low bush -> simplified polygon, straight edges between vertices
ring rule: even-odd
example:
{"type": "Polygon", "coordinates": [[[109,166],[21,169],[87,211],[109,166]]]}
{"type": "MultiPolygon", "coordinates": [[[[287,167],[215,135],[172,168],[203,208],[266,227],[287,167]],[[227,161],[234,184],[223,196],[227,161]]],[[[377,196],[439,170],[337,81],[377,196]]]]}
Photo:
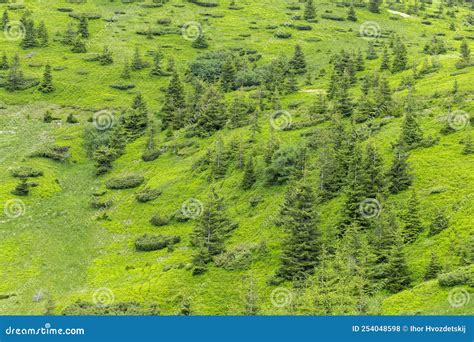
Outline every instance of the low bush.
{"type": "Polygon", "coordinates": [[[136,87],[135,84],[111,84],[110,87],[114,89],[121,90],[127,90],[132,89],[136,87]]]}
{"type": "Polygon", "coordinates": [[[128,175],[124,175],[116,177],[109,179],[106,183],[106,187],[109,189],[125,189],[134,188],[138,186],[144,182],[144,177],[140,175],[137,175],[132,174],[128,175]]]}
{"type": "Polygon", "coordinates": [[[158,227],[166,225],[169,223],[169,219],[162,216],[158,214],[156,214],[150,219],[150,223],[155,226],[158,227]]]}
{"type": "Polygon", "coordinates": [[[451,272],[440,274],[438,277],[438,282],[440,286],[448,286],[467,285],[474,286],[474,269],[471,267],[461,267],[451,272]]]}
{"type": "Polygon", "coordinates": [[[145,234],[138,238],[135,242],[135,246],[136,250],[141,251],[151,251],[163,249],[169,246],[179,243],[181,239],[179,236],[173,236],[155,235],[145,234]]]}
{"type": "Polygon", "coordinates": [[[136,194],[136,200],[139,202],[143,203],[151,201],[155,199],[161,195],[162,191],[158,189],[155,189],[147,188],[140,191],[136,194]]]}
{"type": "Polygon", "coordinates": [[[22,166],[15,168],[10,171],[12,176],[15,177],[21,178],[36,177],[43,176],[43,171],[27,166],[22,166]]]}
{"type": "Polygon", "coordinates": [[[221,267],[227,270],[241,270],[248,269],[254,259],[254,253],[258,247],[255,243],[251,245],[239,245],[232,249],[220,255],[215,258],[215,263],[217,267],[221,267]]]}
{"type": "Polygon", "coordinates": [[[57,161],[64,161],[68,158],[70,157],[69,146],[58,146],[54,145],[52,146],[47,146],[35,152],[30,155],[32,157],[41,157],[51,159],[57,161]]]}

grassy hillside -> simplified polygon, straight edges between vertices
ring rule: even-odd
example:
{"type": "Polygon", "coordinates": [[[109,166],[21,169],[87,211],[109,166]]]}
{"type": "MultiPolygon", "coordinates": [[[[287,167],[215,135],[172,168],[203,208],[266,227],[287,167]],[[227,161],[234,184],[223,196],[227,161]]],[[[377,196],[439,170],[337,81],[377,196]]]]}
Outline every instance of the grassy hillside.
{"type": "MultiPolygon", "coordinates": [[[[279,0],[237,1],[234,9],[229,9],[230,1],[218,1],[216,7],[205,7],[186,1],[172,0],[154,8],[150,1],[130,3],[100,0],[81,4],[46,0],[24,0],[20,5],[0,3],[0,13],[7,9],[11,23],[18,24],[27,10],[37,25],[44,20],[49,34],[49,46],[21,49],[22,33],[6,28],[0,36],[0,55],[4,50],[10,61],[17,53],[25,77],[41,80],[46,63],[51,64],[55,91],[44,94],[35,87],[11,92],[0,86],[0,314],[116,313],[116,304],[137,302],[128,312],[171,314],[183,313],[189,308],[193,314],[227,315],[249,313],[249,303],[258,307],[257,314],[472,314],[474,310],[473,283],[474,154],[462,154],[466,139],[472,135],[474,65],[458,68],[462,39],[473,49],[474,23],[469,5],[439,9],[439,0],[414,14],[409,4],[383,4],[379,13],[371,13],[366,7],[356,6],[357,22],[346,20],[348,7],[331,1],[315,1],[316,20],[303,21],[304,3],[279,0]],[[393,94],[395,112],[353,124],[363,136],[358,143],[363,151],[369,142],[378,148],[386,171],[392,164],[393,146],[401,132],[410,87],[399,86],[412,76],[414,63],[419,73],[426,64],[438,66],[415,81],[410,94],[416,99],[415,117],[425,137],[440,138],[436,143],[411,149],[409,159],[414,180],[409,189],[384,197],[377,220],[387,221],[386,212],[393,212],[401,230],[411,193],[417,193],[422,230],[416,241],[403,246],[412,284],[397,294],[377,285],[370,294],[353,293],[352,280],[361,277],[358,268],[345,279],[335,276],[334,282],[321,285],[324,269],[320,263],[303,288],[288,280],[277,285],[268,282],[279,268],[287,232],[275,222],[287,191],[295,184],[267,185],[264,155],[271,135],[284,147],[300,147],[312,141],[318,146],[307,151],[305,176],[317,194],[320,183],[320,153],[335,118],[339,120],[331,102],[326,119],[307,125],[310,108],[318,94],[327,92],[331,74],[331,56],[343,50],[363,53],[365,69],[357,72],[357,83],[349,89],[355,105],[361,96],[360,85],[364,77],[375,72],[387,77],[393,94]],[[256,62],[246,60],[247,65],[262,66],[283,55],[291,58],[297,43],[305,54],[307,74],[297,76],[298,91],[280,96],[281,107],[292,121],[287,130],[271,119],[275,112],[270,95],[265,98],[265,108],[258,119],[260,130],[251,142],[252,124],[234,128],[226,127],[205,137],[191,136],[187,129],[161,131],[162,108],[171,76],[149,77],[150,67],[131,72],[131,79],[120,79],[125,60],[132,62],[136,47],[146,62],[152,64],[152,52],[161,49],[164,70],[172,57],[188,98],[192,93],[188,67],[198,56],[213,51],[256,51],[242,57],[262,55],[256,62]],[[148,132],[128,142],[123,154],[113,161],[111,171],[99,176],[87,148],[87,130],[94,129],[93,116],[104,109],[115,127],[120,126],[120,115],[140,92],[143,96],[157,133],[154,139],[163,152],[156,160],[145,162],[141,158],[148,140],[148,132]],[[187,220],[174,219],[159,228],[149,222],[154,214],[169,217],[180,211],[203,214],[211,187],[223,198],[228,217],[239,225],[225,241],[226,251],[245,250],[232,270],[210,263],[206,273],[193,276],[193,257],[197,251],[190,239],[199,215],[187,220]],[[379,71],[383,50],[393,33],[400,35],[408,50],[408,67],[402,72],[379,71]],[[75,53],[61,42],[69,22],[76,28],[80,20],[69,17],[71,13],[88,14],[98,18],[88,20],[89,38],[85,39],[87,53],[75,53]],[[201,171],[194,166],[222,141],[230,155],[224,178],[210,179],[210,167],[201,171]],[[135,241],[144,234],[177,235],[181,240],[171,248],[145,252],[136,250],[135,241]],[[28,179],[39,184],[31,188],[29,196],[18,196],[11,193],[19,181],[11,171],[23,165],[43,171],[43,176],[28,179]],[[441,263],[440,277],[450,272],[461,272],[468,279],[447,285],[435,279],[425,281],[424,275],[433,251],[441,263]],[[257,181],[248,191],[240,188],[244,171],[239,165],[239,150],[247,157],[253,156],[257,181]],[[105,187],[112,178],[131,174],[145,177],[137,188],[116,190],[105,187]],[[70,156],[62,162],[31,155],[52,145],[69,147],[70,156]],[[428,230],[438,209],[445,209],[450,225],[438,234],[430,235],[428,230]],[[207,49],[194,48],[186,30],[190,25],[201,29],[209,45],[207,49]],[[435,57],[422,51],[434,34],[444,40],[447,50],[435,57]],[[145,204],[136,200],[136,193],[146,188],[161,189],[161,196],[145,204]],[[103,66],[92,60],[106,46],[110,49],[115,63],[103,66]],[[468,120],[442,134],[456,109],[468,120]],[[378,58],[364,59],[370,43],[374,43],[378,58]],[[134,84],[134,88],[123,91],[109,87],[114,84],[134,84]],[[102,203],[111,202],[105,209],[92,208],[93,197],[102,203]],[[292,33],[289,39],[276,38],[275,31],[292,33]],[[56,120],[45,122],[44,115],[48,109],[56,120]],[[78,123],[66,122],[72,112],[78,123]],[[298,30],[298,24],[312,28],[298,30]],[[454,81],[459,90],[453,95],[454,81]]],[[[322,246],[340,246],[336,233],[346,198],[343,190],[332,199],[315,203],[322,246]]],[[[225,93],[226,105],[240,94],[254,104],[262,87],[248,86],[225,93]]],[[[350,136],[352,116],[340,119],[350,136]]],[[[0,70],[0,85],[7,79],[9,70],[0,70]]],[[[334,251],[329,251],[331,264],[334,251]]],[[[371,233],[357,232],[364,237],[371,233]]]]}

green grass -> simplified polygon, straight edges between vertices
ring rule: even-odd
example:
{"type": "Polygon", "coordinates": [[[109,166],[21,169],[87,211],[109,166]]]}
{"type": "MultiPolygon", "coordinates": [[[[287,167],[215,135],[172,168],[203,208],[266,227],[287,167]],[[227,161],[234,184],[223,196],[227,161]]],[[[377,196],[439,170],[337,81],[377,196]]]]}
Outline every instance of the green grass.
{"type": "MultiPolygon", "coordinates": [[[[19,52],[25,76],[41,77],[43,68],[29,67],[31,63],[50,63],[65,70],[52,72],[57,91],[45,96],[34,88],[11,94],[0,88],[0,101],[9,105],[0,111],[0,130],[15,132],[0,134],[0,294],[16,294],[8,299],[0,299],[0,314],[43,314],[48,301],[33,301],[33,296],[40,292],[53,301],[55,315],[78,299],[91,301],[95,290],[105,287],[113,291],[116,302],[129,301],[158,303],[162,314],[178,314],[181,296],[192,297],[192,311],[199,314],[242,314],[249,275],[253,277],[262,314],[302,313],[289,308],[275,308],[270,299],[273,288],[266,283],[278,267],[283,232],[268,220],[277,212],[284,196],[285,186],[265,187],[263,183],[263,158],[256,158],[257,185],[248,192],[240,191],[239,185],[243,172],[231,165],[224,180],[213,185],[225,199],[230,217],[239,223],[239,227],[225,244],[230,247],[242,244],[267,242],[269,252],[254,262],[250,270],[228,271],[212,266],[205,275],[194,278],[189,270],[179,267],[190,263],[192,255],[189,238],[194,222],[172,223],[163,227],[153,227],[148,221],[154,213],[172,214],[189,198],[204,201],[210,186],[205,174],[191,171],[192,165],[220,135],[225,142],[250,136],[248,127],[220,132],[210,138],[198,140],[198,149],[183,157],[167,153],[152,162],[143,162],[140,157],[146,142],[146,136],[127,146],[125,154],[116,161],[110,174],[96,178],[92,161],[87,158],[83,147],[82,132],[94,110],[126,107],[138,91],[144,95],[151,112],[158,113],[165,95],[159,90],[168,84],[168,77],[150,78],[147,70],[133,73],[131,81],[137,88],[125,92],[109,88],[110,84],[122,82],[119,77],[124,59],[130,59],[137,45],[143,54],[160,46],[166,57],[173,56],[180,73],[184,72],[188,63],[200,52],[179,35],[165,35],[149,40],[134,31],[160,27],[155,22],[160,18],[172,18],[172,27],[192,21],[200,21],[212,50],[244,46],[257,49],[263,56],[261,63],[267,62],[281,54],[291,55],[295,44],[301,45],[311,68],[315,73],[327,67],[329,56],[343,48],[365,50],[368,42],[356,36],[362,22],[375,20],[384,31],[395,31],[403,36],[409,48],[410,62],[422,63],[426,56],[422,54],[423,44],[435,33],[443,32],[451,50],[438,58],[443,68],[416,82],[416,94],[427,108],[417,115],[426,135],[438,136],[444,124],[438,119],[447,116],[446,99],[455,79],[467,99],[459,109],[473,114],[472,66],[454,77],[460,42],[452,39],[455,32],[448,30],[450,18],[434,20],[431,26],[422,25],[420,16],[391,20],[385,10],[379,15],[357,9],[358,22],[319,20],[310,32],[287,29],[293,36],[288,40],[277,40],[266,26],[291,22],[290,17],[302,11],[288,11],[286,0],[238,1],[245,8],[238,11],[228,10],[226,2],[217,8],[206,8],[174,0],[160,8],[148,9],[104,0],[80,4],[44,0],[40,2],[25,1],[36,21],[45,20],[51,39],[50,47],[25,51],[18,48],[18,41],[8,41],[0,34],[0,47],[10,56],[19,52]],[[65,30],[68,22],[77,23],[65,13],[57,11],[56,7],[72,7],[75,11],[100,13],[103,18],[90,21],[91,38],[87,53],[99,53],[105,44],[111,48],[116,63],[105,67],[81,60],[85,55],[71,53],[68,48],[55,41],[58,32],[65,30]],[[110,221],[98,220],[96,210],[90,208],[92,193],[104,188],[105,180],[125,173],[137,173],[146,177],[144,187],[160,188],[164,193],[150,203],[137,203],[134,195],[137,189],[108,190],[104,197],[113,199],[115,205],[107,211],[110,221]],[[22,199],[27,211],[19,219],[9,219],[3,213],[3,208],[17,180],[9,175],[8,168],[27,164],[45,172],[31,195],[22,199]],[[173,251],[135,252],[134,240],[145,233],[180,235],[182,239],[173,251]],[[63,163],[27,157],[42,145],[53,141],[57,144],[71,146],[72,158],[63,163]],[[48,107],[63,120],[61,124],[44,124],[41,117],[48,107]],[[254,209],[250,208],[249,199],[258,193],[265,200],[254,209]],[[109,25],[101,19],[113,18],[115,11],[126,11],[115,23],[109,25]],[[80,123],[76,125],[65,124],[68,112],[74,112],[80,123]],[[224,18],[203,17],[202,13],[224,13],[224,18]],[[322,39],[316,43],[306,40],[315,37],[322,39]],[[238,35],[249,33],[251,37],[243,38],[238,35]],[[34,50],[33,58],[25,57],[34,50]],[[87,76],[77,73],[86,70],[87,76]]],[[[381,293],[374,298],[373,314],[473,314],[472,303],[459,308],[452,307],[447,300],[450,289],[439,288],[436,281],[423,282],[423,273],[432,251],[436,250],[446,270],[454,268],[459,259],[451,252],[465,242],[473,231],[474,203],[474,157],[461,154],[460,140],[473,132],[470,128],[441,137],[439,145],[413,151],[410,158],[416,177],[413,187],[420,197],[423,224],[428,225],[436,208],[447,208],[451,222],[450,228],[435,237],[424,236],[406,249],[415,288],[393,295],[381,293]],[[442,187],[447,191],[430,195],[430,189],[442,187]]],[[[391,161],[390,145],[399,134],[401,118],[394,118],[370,139],[381,151],[387,168],[391,161]]],[[[295,121],[303,120],[305,106],[310,104],[314,96],[311,90],[326,89],[328,78],[324,77],[302,87],[299,93],[282,98],[283,107],[295,101],[304,101],[303,109],[291,110],[295,121]]],[[[337,220],[341,197],[318,207],[324,233],[329,234],[337,220]]],[[[275,132],[282,145],[298,145],[301,141],[301,130],[275,132]]],[[[261,120],[262,130],[254,147],[260,156],[268,139],[270,124],[265,115],[261,120]]],[[[389,201],[400,211],[405,207],[410,191],[391,197],[389,201]]],[[[346,10],[328,2],[317,5],[318,15],[327,9],[344,16],[346,10]]],[[[396,88],[403,77],[412,73],[408,70],[390,77],[391,88],[396,88]]],[[[366,62],[366,69],[360,76],[373,71],[381,64],[378,60],[366,62]]],[[[10,11],[10,20],[19,20],[22,11],[10,11]]],[[[303,297],[306,306],[310,307],[311,294],[309,289],[303,297]]],[[[468,36],[473,33],[460,25],[458,33],[468,36]]],[[[407,91],[395,92],[395,99],[402,100],[407,91]]],[[[468,12],[463,8],[456,21],[468,12]]]]}

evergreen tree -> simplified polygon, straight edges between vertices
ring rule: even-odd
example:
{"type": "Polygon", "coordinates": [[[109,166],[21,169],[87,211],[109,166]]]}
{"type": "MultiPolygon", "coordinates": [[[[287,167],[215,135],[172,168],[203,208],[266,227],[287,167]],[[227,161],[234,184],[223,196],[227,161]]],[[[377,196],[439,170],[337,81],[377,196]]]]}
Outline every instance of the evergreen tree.
{"type": "Polygon", "coordinates": [[[0,63],[0,70],[8,70],[10,66],[8,60],[7,56],[5,51],[4,50],[2,57],[2,59],[0,63]]]}
{"type": "Polygon", "coordinates": [[[357,21],[357,16],[353,5],[351,4],[347,13],[347,20],[355,22],[357,21]]]}
{"type": "Polygon", "coordinates": [[[48,93],[52,92],[56,89],[55,88],[53,84],[53,80],[51,71],[51,67],[48,63],[45,67],[45,68],[42,81],[38,88],[38,90],[44,93],[48,93]]]}
{"type": "Polygon", "coordinates": [[[125,60],[124,64],[120,77],[123,79],[129,79],[131,78],[130,71],[130,66],[128,60],[125,60]]]}
{"type": "Polygon", "coordinates": [[[67,29],[63,35],[61,42],[65,45],[73,45],[76,40],[77,33],[75,32],[71,23],[69,23],[67,29]]]}
{"type": "Polygon", "coordinates": [[[408,266],[406,262],[402,237],[397,233],[396,241],[391,253],[389,260],[387,272],[386,287],[390,292],[395,293],[399,292],[409,287],[411,282],[410,277],[408,266]]]}
{"type": "Polygon", "coordinates": [[[425,280],[435,279],[440,272],[442,271],[442,267],[439,261],[438,257],[436,253],[432,252],[429,264],[428,264],[425,272],[424,279],[425,280]]]}
{"type": "Polygon", "coordinates": [[[357,57],[355,57],[356,70],[358,71],[362,71],[365,70],[364,60],[363,55],[361,50],[359,49],[357,53],[357,57]]]}
{"type": "Polygon", "coordinates": [[[96,149],[93,153],[92,159],[93,159],[95,164],[96,170],[96,175],[101,175],[106,173],[112,169],[112,162],[116,159],[117,155],[116,154],[116,150],[110,147],[102,145],[96,149]]]}
{"type": "Polygon", "coordinates": [[[229,120],[227,124],[230,128],[235,128],[240,127],[248,123],[248,118],[246,117],[247,111],[247,107],[243,100],[242,92],[239,91],[234,97],[227,110],[228,114],[229,120]]]}
{"type": "Polygon", "coordinates": [[[408,188],[412,184],[413,178],[411,174],[411,169],[407,160],[409,155],[402,147],[397,147],[394,152],[394,157],[391,168],[387,173],[387,177],[389,181],[389,189],[392,194],[398,193],[408,188]]]}
{"type": "Polygon", "coordinates": [[[370,12],[375,13],[380,13],[380,8],[381,0],[369,0],[369,4],[368,8],[370,12]]]}
{"type": "Polygon", "coordinates": [[[355,224],[358,226],[367,226],[367,222],[362,215],[360,208],[362,201],[368,197],[365,191],[365,186],[368,182],[366,170],[363,169],[363,165],[362,154],[359,146],[356,143],[352,148],[352,152],[349,157],[350,159],[348,163],[348,172],[346,182],[346,186],[344,190],[345,200],[342,210],[341,220],[339,224],[339,235],[343,236],[347,229],[350,225],[355,224]]]}
{"type": "Polygon", "coordinates": [[[315,19],[316,15],[316,12],[314,7],[313,0],[306,0],[305,5],[304,14],[303,16],[305,20],[311,20],[315,19]]]}
{"type": "Polygon", "coordinates": [[[289,72],[286,82],[285,86],[286,94],[292,94],[297,92],[299,88],[298,87],[297,79],[296,78],[294,72],[289,72]]]}
{"type": "Polygon", "coordinates": [[[340,83],[336,92],[336,100],[334,106],[334,110],[338,113],[344,117],[350,117],[352,114],[354,105],[353,107],[352,99],[349,92],[348,86],[342,82],[340,83]]]}
{"type": "Polygon", "coordinates": [[[438,210],[436,213],[432,222],[430,225],[429,233],[429,237],[435,235],[448,228],[449,226],[449,218],[448,218],[443,210],[438,210]]]}
{"type": "Polygon", "coordinates": [[[221,86],[224,92],[228,92],[234,90],[235,82],[235,69],[231,59],[229,57],[225,62],[222,67],[221,80],[221,86]]]}
{"type": "Polygon", "coordinates": [[[252,158],[249,158],[248,162],[246,163],[245,168],[244,175],[241,183],[241,187],[243,190],[247,190],[251,188],[255,182],[256,181],[256,177],[255,172],[253,160],[252,158]]]}
{"type": "Polygon", "coordinates": [[[142,69],[146,66],[145,65],[141,57],[140,51],[139,50],[137,46],[132,60],[131,67],[132,70],[137,71],[142,69]]]}
{"type": "Polygon", "coordinates": [[[314,209],[315,202],[316,200],[311,186],[305,177],[288,190],[282,207],[280,213],[282,220],[282,225],[288,234],[284,243],[281,258],[281,265],[277,273],[277,277],[288,280],[303,280],[314,273],[315,268],[318,262],[318,258],[321,250],[320,243],[320,233],[318,228],[317,215],[314,209]]]}
{"type": "Polygon", "coordinates": [[[474,154],[474,144],[471,135],[468,135],[464,140],[464,146],[462,152],[462,153],[467,155],[470,154],[474,154]]]}
{"type": "Polygon", "coordinates": [[[145,102],[142,95],[139,92],[134,99],[131,108],[127,112],[123,120],[123,126],[127,136],[129,140],[133,140],[142,135],[145,131],[148,125],[148,110],[145,102]]]}
{"type": "Polygon", "coordinates": [[[162,108],[162,116],[163,128],[171,128],[178,129],[183,127],[184,123],[180,118],[181,113],[185,110],[186,106],[184,88],[180,80],[179,75],[176,70],[174,71],[166,92],[164,104],[162,108]]]}
{"type": "Polygon", "coordinates": [[[20,45],[23,49],[33,48],[38,46],[37,36],[36,34],[36,30],[34,26],[34,21],[31,19],[26,18],[23,23],[25,31],[25,33],[21,42],[20,45]]]}
{"type": "Polygon", "coordinates": [[[407,57],[407,50],[405,46],[401,40],[400,37],[396,37],[398,38],[394,41],[393,53],[392,72],[399,72],[405,70],[407,67],[408,60],[407,57]]]}
{"type": "Polygon", "coordinates": [[[381,71],[385,70],[389,70],[390,68],[390,56],[388,50],[386,46],[384,46],[383,52],[381,65],[380,68],[381,71]]]}
{"type": "Polygon", "coordinates": [[[88,19],[85,17],[87,16],[82,16],[81,15],[78,29],[78,33],[82,38],[86,39],[90,36],[88,26],[88,19]]]}
{"type": "Polygon", "coordinates": [[[368,48],[366,54],[366,58],[369,60],[373,60],[378,58],[377,53],[376,53],[374,45],[372,41],[369,41],[368,44],[368,48]]]}
{"type": "Polygon", "coordinates": [[[84,42],[81,38],[77,37],[74,43],[72,49],[71,47],[71,52],[78,53],[83,53],[87,52],[86,45],[84,42]]]}
{"type": "Polygon", "coordinates": [[[162,53],[158,50],[153,54],[153,67],[150,72],[150,76],[163,76],[167,74],[162,70],[161,64],[161,61],[163,57],[162,53]]]}
{"type": "Polygon", "coordinates": [[[423,226],[422,226],[419,214],[419,203],[415,191],[413,191],[408,201],[408,207],[405,213],[402,218],[405,224],[403,231],[403,239],[405,243],[411,243],[415,241],[423,230],[423,226]]]}
{"type": "Polygon", "coordinates": [[[200,49],[204,49],[208,47],[208,44],[206,40],[205,36],[203,32],[201,32],[198,36],[192,43],[192,47],[195,48],[200,49]]]}
{"type": "Polygon", "coordinates": [[[108,65],[113,64],[114,61],[113,60],[112,54],[108,47],[106,46],[105,46],[102,53],[99,58],[99,61],[101,65],[108,65]]]}
{"type": "Polygon", "coordinates": [[[168,57],[166,71],[172,73],[175,71],[175,64],[174,59],[171,55],[168,57]]]}
{"type": "Polygon", "coordinates": [[[296,74],[302,74],[306,73],[306,63],[303,51],[302,50],[300,45],[296,45],[295,48],[293,57],[289,62],[290,67],[292,71],[296,74]]]}
{"type": "Polygon", "coordinates": [[[221,198],[216,193],[212,188],[204,207],[202,214],[197,218],[197,222],[191,235],[191,245],[198,249],[193,260],[194,267],[193,274],[199,274],[205,272],[206,264],[210,262],[214,256],[222,253],[225,249],[224,244],[225,240],[236,227],[235,223],[231,222],[227,216],[225,208],[221,198]]]}
{"type": "Polygon", "coordinates": [[[205,92],[201,100],[200,109],[197,117],[196,124],[199,136],[206,136],[211,134],[215,131],[219,130],[224,127],[227,121],[225,104],[222,93],[218,87],[213,85],[210,85],[205,92]]]}
{"type": "Polygon", "coordinates": [[[384,115],[389,115],[393,107],[392,94],[388,80],[386,77],[382,77],[379,81],[375,94],[375,106],[374,108],[376,116],[380,117],[384,115]]]}
{"type": "Polygon", "coordinates": [[[44,21],[41,21],[41,22],[38,28],[37,33],[39,44],[40,47],[47,47],[49,43],[49,36],[44,21]]]}
{"type": "Polygon", "coordinates": [[[471,61],[471,53],[470,49],[466,40],[463,40],[460,47],[460,59],[457,65],[463,67],[469,66],[471,61]]]}
{"type": "Polygon", "coordinates": [[[213,160],[212,160],[210,173],[212,179],[220,179],[225,178],[225,174],[227,170],[228,164],[229,154],[226,149],[223,141],[220,136],[216,139],[215,146],[213,156],[213,160]]]}
{"type": "Polygon", "coordinates": [[[328,106],[327,102],[326,97],[324,94],[320,93],[316,96],[315,100],[311,106],[309,110],[309,115],[312,120],[315,120],[323,118],[326,116],[328,110],[328,106]]]}
{"type": "Polygon", "coordinates": [[[368,198],[379,198],[385,194],[387,186],[385,176],[383,170],[383,160],[374,145],[369,143],[366,148],[366,155],[362,167],[365,171],[367,175],[365,187],[365,193],[368,198]]]}
{"type": "Polygon", "coordinates": [[[13,61],[8,74],[7,77],[7,81],[5,87],[8,91],[13,91],[21,89],[23,87],[24,79],[23,74],[20,67],[20,62],[18,54],[16,54],[13,59],[13,61]]]}
{"type": "Polygon", "coordinates": [[[8,26],[9,22],[9,18],[8,11],[5,9],[2,16],[2,20],[0,22],[0,30],[2,30],[2,31],[8,26]]]}
{"type": "Polygon", "coordinates": [[[423,140],[423,136],[422,131],[415,118],[414,113],[407,112],[404,118],[402,125],[402,130],[399,139],[398,143],[410,149],[418,146],[423,140]]]}
{"type": "Polygon", "coordinates": [[[51,123],[54,119],[50,110],[48,110],[44,113],[43,118],[43,122],[46,123],[51,123]]]}

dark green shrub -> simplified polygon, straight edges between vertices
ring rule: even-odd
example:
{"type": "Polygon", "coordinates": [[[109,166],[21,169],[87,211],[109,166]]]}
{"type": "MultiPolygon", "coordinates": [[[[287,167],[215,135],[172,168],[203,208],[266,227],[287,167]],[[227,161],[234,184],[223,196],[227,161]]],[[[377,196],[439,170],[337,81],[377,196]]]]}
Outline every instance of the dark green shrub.
{"type": "Polygon", "coordinates": [[[161,216],[162,215],[156,214],[150,219],[150,223],[153,225],[158,227],[166,225],[169,223],[169,219],[161,216]]]}
{"type": "Polygon", "coordinates": [[[66,122],[70,124],[75,124],[79,122],[77,118],[75,117],[73,113],[70,113],[67,117],[66,122]]]}
{"type": "Polygon", "coordinates": [[[43,176],[43,171],[27,166],[21,166],[16,168],[15,168],[10,171],[12,176],[20,178],[35,177],[43,176]]]}
{"type": "Polygon", "coordinates": [[[144,177],[140,175],[137,175],[132,174],[128,175],[124,175],[116,177],[109,179],[106,183],[106,187],[109,189],[125,189],[134,188],[138,186],[144,182],[144,177]]]}
{"type": "Polygon", "coordinates": [[[438,277],[438,282],[440,286],[449,286],[466,285],[470,284],[472,287],[474,280],[474,273],[472,267],[461,267],[451,272],[440,274],[438,277]]]}
{"type": "Polygon", "coordinates": [[[159,309],[156,304],[150,304],[134,302],[116,302],[109,305],[99,305],[96,303],[90,303],[79,300],[73,304],[66,307],[62,312],[63,315],[84,315],[117,316],[121,316],[125,315],[130,316],[144,316],[146,315],[155,316],[160,314],[159,309]]]}
{"type": "Polygon", "coordinates": [[[41,149],[31,154],[31,157],[41,157],[50,159],[58,161],[63,161],[70,157],[69,146],[58,146],[52,145],[54,146],[48,146],[41,149]]]}
{"type": "Polygon", "coordinates": [[[147,188],[142,190],[136,194],[136,200],[139,202],[143,203],[151,201],[155,199],[162,194],[161,190],[157,189],[155,189],[147,188]]]}
{"type": "Polygon", "coordinates": [[[163,152],[159,149],[155,149],[148,149],[141,155],[142,160],[146,162],[156,160],[162,153],[163,152]]]}
{"type": "Polygon", "coordinates": [[[135,242],[135,246],[136,250],[141,251],[151,251],[163,249],[171,245],[176,244],[180,242],[180,236],[175,236],[153,235],[145,234],[138,238],[135,242]]]}
{"type": "Polygon", "coordinates": [[[114,89],[123,90],[127,90],[135,88],[135,84],[111,84],[110,87],[114,89]]]}
{"type": "Polygon", "coordinates": [[[109,199],[110,200],[100,200],[99,198],[95,197],[94,197],[91,202],[90,204],[92,208],[97,209],[103,209],[110,208],[113,204],[113,200],[109,199]]]}
{"type": "Polygon", "coordinates": [[[280,39],[288,39],[292,37],[292,34],[289,32],[279,30],[274,33],[274,37],[280,39]]]}

